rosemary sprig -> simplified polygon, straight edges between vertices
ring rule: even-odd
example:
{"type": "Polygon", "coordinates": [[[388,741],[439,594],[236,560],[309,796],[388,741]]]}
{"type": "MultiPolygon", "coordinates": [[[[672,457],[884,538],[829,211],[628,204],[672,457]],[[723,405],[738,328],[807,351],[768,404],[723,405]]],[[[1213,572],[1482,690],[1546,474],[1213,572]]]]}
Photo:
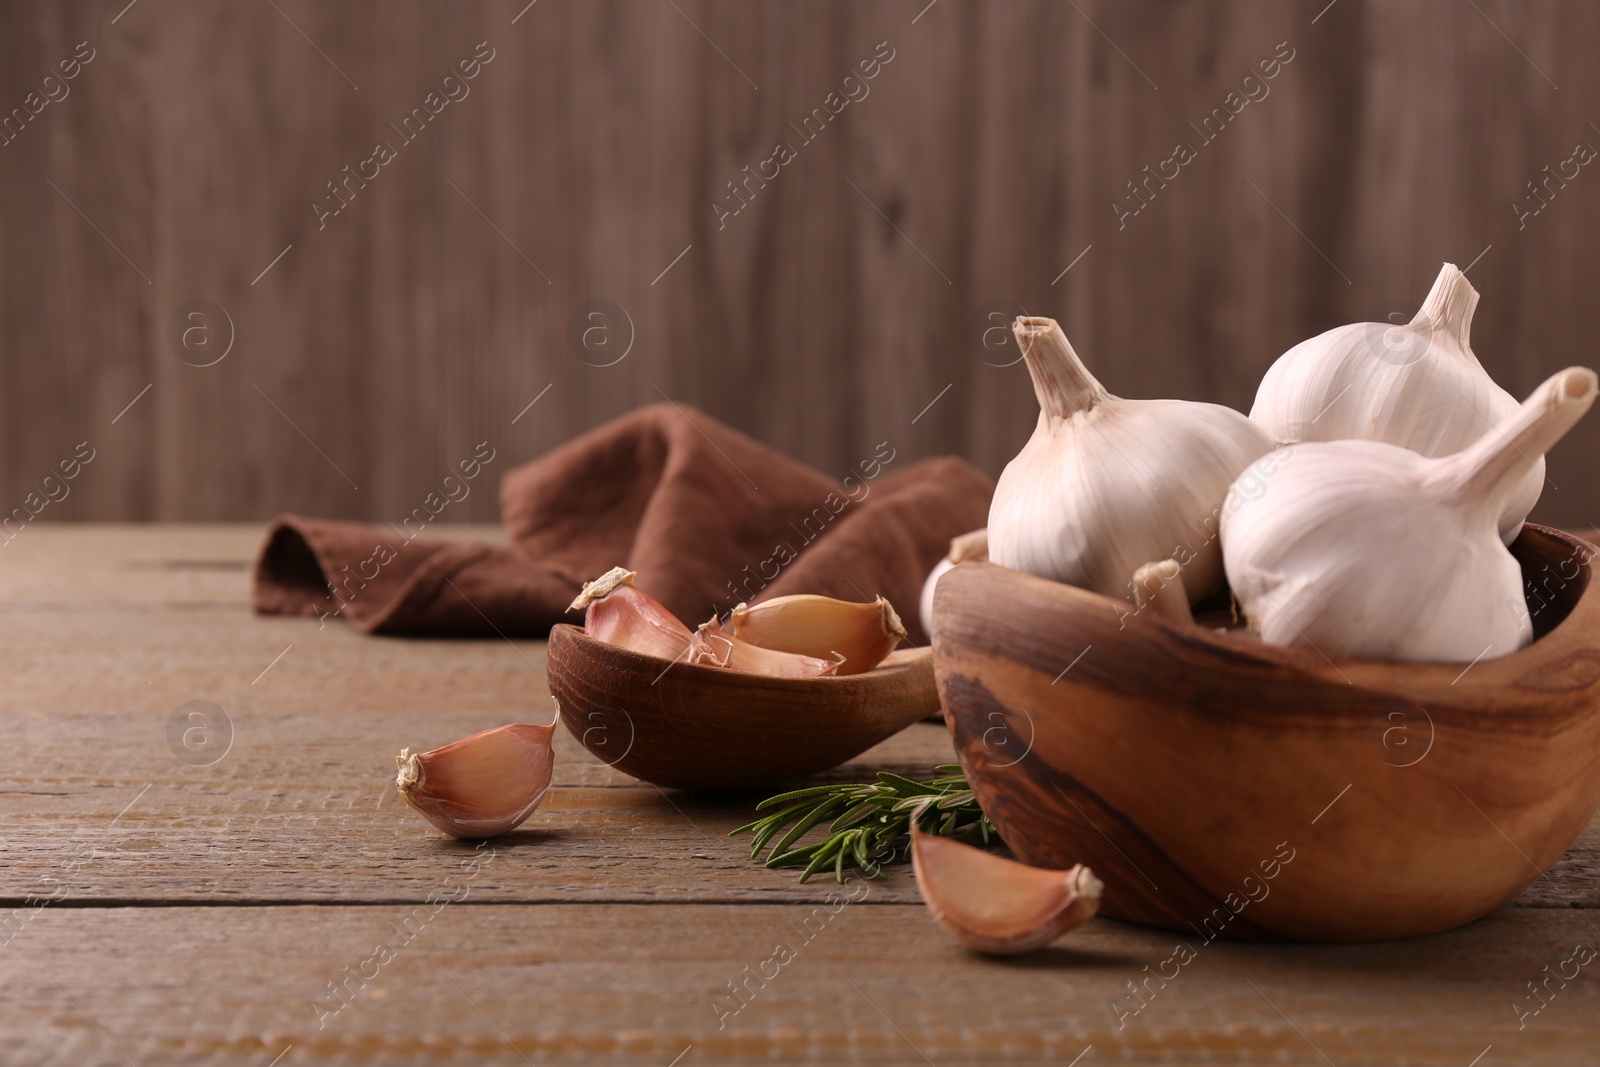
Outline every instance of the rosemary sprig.
{"type": "Polygon", "coordinates": [[[766,799],[756,806],[758,811],[777,810],[730,832],[730,836],[753,832],[752,861],[766,848],[768,868],[802,866],[801,883],[830,865],[841,884],[847,863],[875,878],[881,877],[883,864],[907,861],[908,849],[900,847],[908,840],[913,817],[923,831],[970,841],[975,837],[985,847],[1001,844],[994,827],[981,810],[967,781],[958,765],[941,765],[935,769],[940,776],[920,783],[888,772],[878,772],[876,782],[831,784],[800,789],[766,799]],[[802,838],[825,820],[831,820],[822,839],[800,844],[802,838]]]}

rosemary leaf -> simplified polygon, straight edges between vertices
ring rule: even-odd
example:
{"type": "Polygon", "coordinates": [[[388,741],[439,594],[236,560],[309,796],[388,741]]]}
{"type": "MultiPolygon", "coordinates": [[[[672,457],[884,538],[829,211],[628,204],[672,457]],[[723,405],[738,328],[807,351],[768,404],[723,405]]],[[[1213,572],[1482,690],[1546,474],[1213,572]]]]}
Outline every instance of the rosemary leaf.
{"type": "Polygon", "coordinates": [[[812,875],[825,866],[832,857],[832,853],[839,850],[840,842],[838,838],[830,838],[822,843],[801,875],[800,880],[803,883],[812,875]]]}
{"type": "Polygon", "coordinates": [[[756,810],[762,810],[782,804],[789,801],[824,795],[832,795],[841,788],[837,785],[822,785],[792,791],[768,798],[758,804],[756,810]]]}
{"type": "Polygon", "coordinates": [[[832,816],[836,809],[846,802],[847,798],[837,796],[826,799],[797,821],[773,847],[773,852],[784,852],[816,824],[832,816]]]}
{"type": "Polygon", "coordinates": [[[871,797],[863,800],[833,822],[830,827],[830,832],[838,833],[859,823],[878,811],[878,806],[871,797]]]}
{"type": "Polygon", "coordinates": [[[758,803],[756,811],[777,810],[730,832],[730,836],[753,833],[752,860],[767,848],[766,867],[802,866],[801,883],[830,865],[842,884],[847,864],[873,877],[882,877],[884,864],[905,862],[909,851],[902,846],[908,839],[913,818],[924,831],[971,841],[975,836],[985,848],[1003,844],[979,805],[959,765],[940,765],[935,772],[940,776],[921,783],[889,772],[878,772],[876,782],[833,784],[809,787],[780,794],[758,803]],[[821,838],[802,844],[804,836],[832,817],[821,838]]]}
{"type": "Polygon", "coordinates": [[[880,783],[900,791],[904,795],[937,795],[942,792],[935,782],[925,783],[919,783],[891,773],[879,771],[877,777],[880,783]]]}

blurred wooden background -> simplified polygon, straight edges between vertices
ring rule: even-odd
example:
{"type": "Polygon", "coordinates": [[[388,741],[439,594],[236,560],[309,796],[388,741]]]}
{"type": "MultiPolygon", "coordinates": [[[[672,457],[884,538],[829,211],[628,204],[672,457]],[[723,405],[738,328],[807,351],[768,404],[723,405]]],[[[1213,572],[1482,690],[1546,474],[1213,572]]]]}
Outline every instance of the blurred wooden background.
{"type": "MultiPolygon", "coordinates": [[[[986,315],[1057,314],[1092,368],[1118,394],[1209,399],[1248,409],[1259,374],[1289,344],[1333,325],[1416,308],[1442,260],[1466,266],[1483,295],[1473,336],[1484,365],[1519,397],[1557,367],[1600,360],[1583,328],[1597,280],[1600,175],[1584,168],[1520,224],[1512,205],[1583,142],[1600,147],[1600,8],[1583,2],[1307,0],[1161,2],[608,0],[316,4],[306,0],[41,0],[0,9],[0,109],[27,108],[30,92],[60,96],[8,130],[0,161],[0,510],[10,511],[85,440],[96,456],[40,519],[260,519],[282,510],[386,520],[408,514],[479,441],[492,442],[496,474],[628,409],[669,396],[839,475],[886,439],[903,458],[955,451],[995,473],[1030,433],[1035,410],[1023,366],[981,342],[986,315]],[[1138,214],[1120,226],[1112,204],[1197,125],[1285,42],[1294,59],[1138,214]],[[395,129],[483,41],[494,56],[409,144],[395,129]],[[794,131],[883,41],[894,55],[810,144],[794,131]],[[224,359],[201,368],[229,329],[218,321],[180,358],[168,324],[195,299],[223,308],[235,335],[224,359]],[[397,155],[321,230],[315,204],[384,140],[397,155]],[[784,140],[798,153],[736,216],[720,219],[714,206],[784,140]],[[69,83],[43,83],[82,41],[94,52],[69,83]],[[597,299],[627,314],[574,324],[597,299]]],[[[1600,525],[1600,417],[1557,448],[1539,517],[1572,525],[1600,525]]],[[[483,479],[442,519],[494,519],[494,487],[483,479]]]]}

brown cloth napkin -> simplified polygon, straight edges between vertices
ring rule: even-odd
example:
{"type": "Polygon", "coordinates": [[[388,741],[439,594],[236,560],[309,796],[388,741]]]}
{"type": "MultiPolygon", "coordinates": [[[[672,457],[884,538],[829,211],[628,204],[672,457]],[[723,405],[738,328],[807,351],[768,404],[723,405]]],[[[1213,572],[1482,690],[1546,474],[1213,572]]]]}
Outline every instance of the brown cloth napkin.
{"type": "Polygon", "coordinates": [[[922,583],[953,537],[985,525],[993,483],[958,457],[940,457],[906,465],[888,441],[879,445],[840,483],[682,404],[649,405],[592,431],[505,475],[499,493],[511,550],[417,536],[431,512],[420,507],[411,521],[382,527],[285,515],[274,521],[254,572],[253,605],[256,612],[339,618],[368,633],[445,636],[542,636],[555,622],[582,622],[565,610],[584,582],[619,564],[637,572],[636,584],[692,626],[739,603],[804,592],[857,601],[884,594],[902,617],[913,643],[927,643],[917,612],[922,583]]]}

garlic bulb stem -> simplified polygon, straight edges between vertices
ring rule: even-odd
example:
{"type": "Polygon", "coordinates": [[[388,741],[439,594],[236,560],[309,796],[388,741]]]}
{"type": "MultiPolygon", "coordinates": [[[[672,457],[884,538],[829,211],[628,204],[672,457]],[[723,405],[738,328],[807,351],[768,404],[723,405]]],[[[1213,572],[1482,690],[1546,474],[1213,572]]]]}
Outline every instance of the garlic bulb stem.
{"type": "Polygon", "coordinates": [[[1149,607],[1157,614],[1172,621],[1190,623],[1194,622],[1189,599],[1183,581],[1179,564],[1174,558],[1145,564],[1134,573],[1133,582],[1136,604],[1142,610],[1149,607]]]}
{"type": "Polygon", "coordinates": [[[1039,317],[1019,317],[1014,324],[1014,331],[1030,373],[1042,412],[1055,419],[1065,419],[1076,413],[1087,411],[1111,396],[1090,373],[1079,358],[1054,319],[1039,317]]]}
{"type": "Polygon", "coordinates": [[[1597,373],[1587,368],[1571,367],[1556,374],[1542,384],[1508,420],[1495,427],[1463,451],[1443,462],[1431,475],[1431,481],[1450,494],[1498,513],[1518,490],[1527,473],[1555,445],[1588,410],[1596,397],[1597,373]]]}
{"type": "Polygon", "coordinates": [[[1411,327],[1449,333],[1456,340],[1463,354],[1477,362],[1470,352],[1469,341],[1471,319],[1480,298],[1478,293],[1467,278],[1454,264],[1445,263],[1423,304],[1410,323],[1411,327]]]}
{"type": "Polygon", "coordinates": [[[950,563],[959,563],[972,559],[983,560],[988,558],[988,530],[984,528],[964,534],[952,539],[946,558],[950,563]]]}

